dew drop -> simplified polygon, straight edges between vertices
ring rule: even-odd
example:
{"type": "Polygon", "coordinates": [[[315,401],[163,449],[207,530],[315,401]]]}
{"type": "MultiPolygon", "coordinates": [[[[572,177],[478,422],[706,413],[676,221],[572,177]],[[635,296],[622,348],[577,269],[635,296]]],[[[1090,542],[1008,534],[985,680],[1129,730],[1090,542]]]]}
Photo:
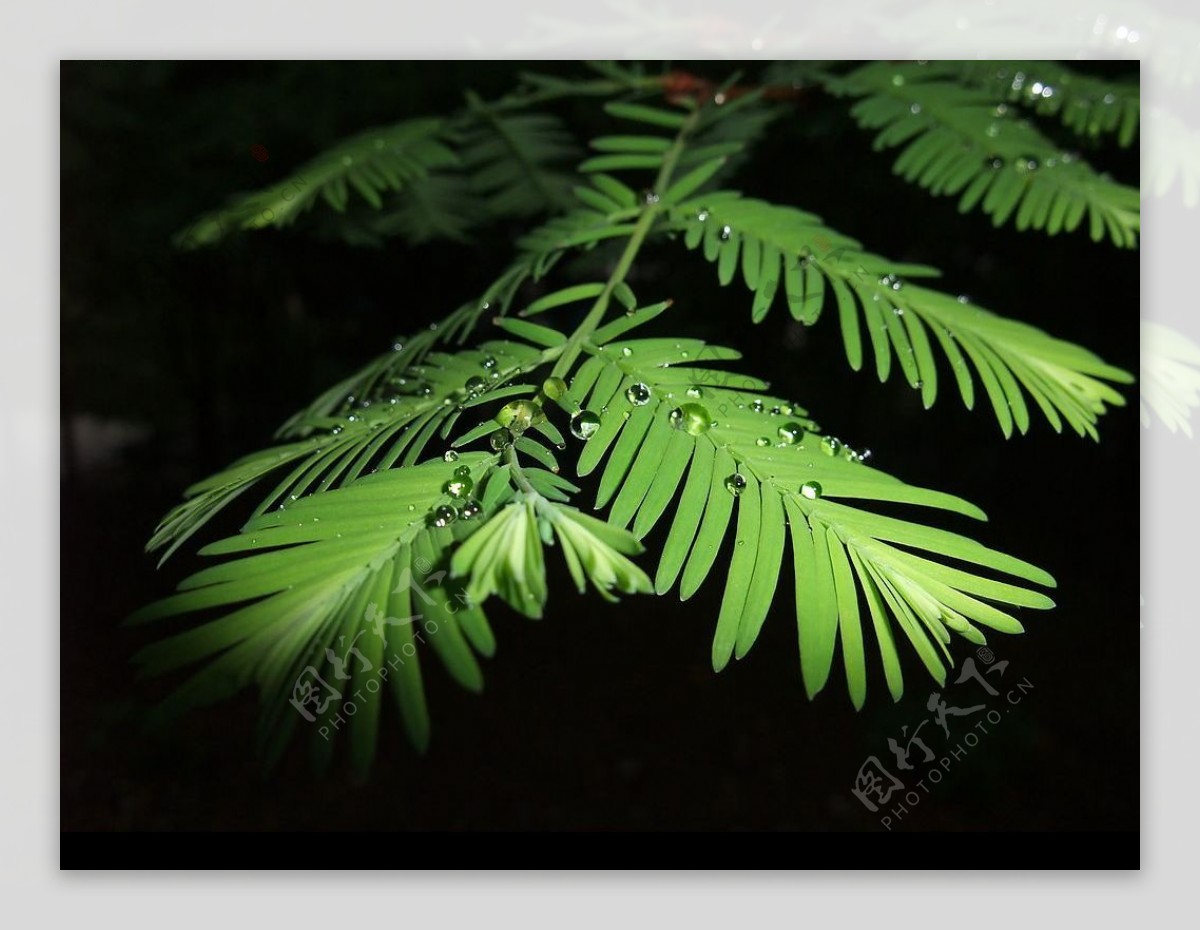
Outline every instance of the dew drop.
{"type": "Polygon", "coordinates": [[[481,360],[480,365],[482,368],[490,370],[497,366],[497,360],[491,356],[487,356],[481,360]]]}
{"type": "Polygon", "coordinates": [[[438,507],[429,514],[428,520],[430,524],[435,527],[445,527],[453,523],[458,517],[458,512],[454,507],[447,505],[443,505],[438,507]]]}
{"type": "Polygon", "coordinates": [[[443,456],[443,460],[447,463],[453,463],[459,459],[459,452],[452,450],[447,450],[443,456]]]}
{"type": "Polygon", "coordinates": [[[497,452],[501,452],[512,444],[512,434],[506,429],[500,429],[491,434],[489,442],[492,449],[497,452]]]}
{"type": "Polygon", "coordinates": [[[629,386],[625,393],[627,399],[633,406],[644,406],[649,402],[652,396],[652,391],[646,384],[639,382],[629,386]]]}
{"type": "Polygon", "coordinates": [[[443,484],[442,492],[453,498],[460,500],[466,498],[473,489],[474,485],[473,481],[469,477],[461,478],[457,477],[443,484]]]}
{"type": "Polygon", "coordinates": [[[669,418],[671,424],[674,428],[683,430],[693,436],[698,436],[708,431],[712,424],[711,418],[707,409],[702,405],[694,403],[687,403],[671,411],[669,418]]]}
{"type": "Polygon", "coordinates": [[[553,400],[558,400],[566,396],[568,390],[568,386],[564,379],[557,377],[549,377],[543,382],[542,389],[543,393],[549,398],[553,400]]]}
{"type": "Polygon", "coordinates": [[[483,509],[480,503],[475,500],[469,500],[464,504],[459,513],[459,518],[463,520],[472,520],[480,517],[483,513],[483,509]]]}
{"type": "Polygon", "coordinates": [[[905,85],[905,79],[903,75],[899,74],[896,74],[892,76],[891,82],[893,86],[899,87],[905,85]]]}
{"type": "Polygon", "coordinates": [[[799,423],[795,422],[788,422],[780,426],[777,431],[777,435],[781,443],[787,445],[794,445],[802,437],[803,429],[799,423]]]}
{"type": "Polygon", "coordinates": [[[581,410],[572,415],[570,421],[570,431],[577,438],[585,441],[594,436],[601,424],[600,416],[589,410],[581,410]]]}
{"type": "Polygon", "coordinates": [[[685,391],[686,397],[693,399],[699,399],[703,397],[703,389],[699,386],[691,386],[685,391]]]}
{"type": "Polygon", "coordinates": [[[820,443],[821,449],[826,455],[833,456],[840,450],[842,443],[834,437],[827,436],[822,438],[820,443]]]}
{"type": "Polygon", "coordinates": [[[761,399],[756,399],[751,402],[750,407],[751,410],[756,413],[760,413],[764,412],[765,406],[761,399]]]}
{"type": "Polygon", "coordinates": [[[731,237],[732,233],[732,228],[728,225],[724,225],[719,234],[719,238],[723,241],[727,240],[731,237]]]}
{"type": "Polygon", "coordinates": [[[771,443],[771,441],[768,437],[762,436],[755,440],[758,447],[768,447],[771,443]]]}
{"type": "Polygon", "coordinates": [[[465,464],[456,468],[454,472],[455,477],[461,479],[469,479],[471,476],[471,468],[465,464]]]}
{"type": "Polygon", "coordinates": [[[800,487],[800,492],[803,497],[812,500],[819,499],[822,495],[822,487],[819,482],[813,481],[806,481],[800,487]]]}
{"type": "Polygon", "coordinates": [[[531,427],[545,421],[545,414],[539,403],[526,399],[509,402],[496,414],[495,419],[500,425],[506,427],[513,433],[522,433],[531,427]]]}
{"type": "Polygon", "coordinates": [[[469,395],[473,396],[477,396],[486,390],[487,382],[481,377],[477,376],[473,376],[466,381],[464,388],[469,395]]]}
{"type": "Polygon", "coordinates": [[[724,480],[724,486],[735,497],[739,496],[746,487],[747,483],[746,478],[737,472],[728,476],[724,480]]]}
{"type": "Polygon", "coordinates": [[[659,202],[659,195],[654,191],[650,189],[643,189],[640,195],[643,204],[649,206],[659,202]]]}
{"type": "Polygon", "coordinates": [[[621,349],[622,356],[627,358],[633,355],[632,349],[626,346],[621,349]]]}
{"type": "Polygon", "coordinates": [[[910,113],[913,115],[917,115],[921,112],[922,108],[919,103],[913,103],[910,107],[910,113]]]}

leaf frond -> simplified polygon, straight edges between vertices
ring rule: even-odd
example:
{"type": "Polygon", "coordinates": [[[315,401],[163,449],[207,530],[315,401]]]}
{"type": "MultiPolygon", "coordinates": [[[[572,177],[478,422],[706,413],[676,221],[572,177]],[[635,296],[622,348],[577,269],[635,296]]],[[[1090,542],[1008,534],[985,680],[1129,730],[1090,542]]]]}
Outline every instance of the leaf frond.
{"type": "Polygon", "coordinates": [[[433,118],[420,118],[366,131],[344,141],[302,166],[294,174],[267,188],[236,199],[222,209],[206,214],[175,236],[176,246],[187,249],[210,245],[236,231],[288,226],[322,200],[338,213],[344,213],[354,194],[376,210],[381,209],[385,193],[400,191],[438,169],[456,166],[459,159],[447,144],[445,120],[433,118]]]}
{"type": "Polygon", "coordinates": [[[880,130],[873,143],[876,149],[904,147],[893,168],[897,174],[937,195],[957,196],[959,212],[980,208],[999,226],[1011,219],[1018,230],[1037,229],[1051,235],[1079,228],[1086,218],[1092,240],[1110,239],[1117,247],[1136,247],[1140,225],[1140,197],[1137,189],[1116,182],[1092,169],[1078,154],[1062,150],[1018,111],[990,93],[943,79],[938,69],[915,63],[871,63],[843,77],[830,78],[826,85],[833,93],[861,98],[850,111],[863,128],[880,130]]]}
{"type": "Polygon", "coordinates": [[[750,199],[726,191],[695,198],[672,210],[673,227],[683,232],[684,243],[716,265],[719,282],[726,286],[739,277],[752,294],[751,318],[758,323],[778,301],[785,303],[793,318],[807,325],[815,323],[829,304],[836,306],[848,360],[856,371],[864,365],[864,332],[874,354],[876,373],[885,382],[896,364],[911,387],[920,391],[926,408],[934,404],[940,381],[933,346],[941,348],[967,408],[975,404],[975,376],[982,385],[1005,435],[1028,429],[1030,418],[1025,396],[1031,397],[1054,428],[1061,431],[1063,419],[1078,433],[1098,438],[1096,423],[1108,404],[1121,405],[1125,399],[1105,382],[1129,383],[1131,375],[1106,364],[1086,350],[1028,325],[999,316],[960,298],[907,281],[938,276],[936,268],[894,262],[866,252],[857,241],[828,228],[814,214],[750,199]]]}
{"type": "Polygon", "coordinates": [[[572,381],[571,392],[600,421],[578,460],[581,476],[602,468],[596,507],[611,506],[608,521],[642,539],[675,506],[654,586],[662,594],[679,584],[681,598],[689,598],[711,573],[732,525],[735,539],[713,645],[713,666],[718,669],[749,652],[770,609],[788,543],[792,550],[802,674],[811,697],[826,684],[837,642],[841,641],[850,697],[860,707],[867,687],[859,599],[868,605],[889,690],[898,699],[902,688],[894,625],[904,633],[933,677],[942,682],[950,659],[942,647],[952,631],[978,644],[985,640],[979,626],[1011,633],[1022,630],[1010,606],[1049,608],[1053,602],[1039,593],[967,570],[975,566],[1047,586],[1054,580],[1041,569],[956,534],[860,509],[848,502],[909,504],[983,518],[981,510],[955,496],[909,485],[862,463],[861,455],[821,433],[798,405],[763,393],[767,385],[755,378],[704,366],[704,361],[737,358],[737,353],[688,339],[639,339],[589,346],[590,357],[572,381]],[[965,564],[965,569],[917,553],[965,564]]]}

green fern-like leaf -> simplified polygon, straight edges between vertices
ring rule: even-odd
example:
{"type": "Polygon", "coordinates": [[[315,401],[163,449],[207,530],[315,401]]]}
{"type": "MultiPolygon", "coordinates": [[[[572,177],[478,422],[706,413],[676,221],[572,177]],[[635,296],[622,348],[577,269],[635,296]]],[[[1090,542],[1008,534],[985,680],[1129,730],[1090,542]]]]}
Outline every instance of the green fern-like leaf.
{"type": "Polygon", "coordinates": [[[185,249],[212,244],[234,231],[288,226],[322,200],[339,213],[345,212],[353,193],[378,210],[386,193],[401,190],[416,181],[427,177],[431,171],[458,165],[458,158],[445,142],[446,121],[438,119],[417,119],[366,131],[338,145],[300,168],[291,176],[266,189],[240,197],[222,209],[203,216],[176,236],[176,243],[185,249]]]}
{"type": "Polygon", "coordinates": [[[290,469],[254,509],[257,516],[308,493],[321,492],[346,484],[369,472],[417,463],[434,437],[446,437],[465,410],[525,389],[511,384],[511,379],[540,362],[540,354],[526,345],[508,341],[493,341],[457,355],[423,354],[419,365],[414,360],[428,344],[428,336],[414,340],[379,358],[361,372],[333,387],[306,409],[289,420],[279,432],[285,443],[249,456],[187,490],[184,501],[163,519],[147,547],[151,551],[165,547],[164,560],[223,508],[264,477],[286,467],[290,469]]]}
{"type": "Polygon", "coordinates": [[[489,106],[475,95],[469,95],[469,113],[473,118],[461,132],[458,142],[473,190],[484,199],[488,211],[501,216],[526,216],[559,209],[569,204],[574,174],[561,170],[562,165],[573,160],[579,148],[561,120],[547,113],[508,112],[489,106]]]}
{"type": "MultiPolygon", "coordinates": [[[[881,130],[873,143],[876,149],[905,146],[894,167],[897,174],[937,195],[958,196],[960,212],[981,208],[998,227],[1011,218],[1017,228],[1043,230],[1049,234],[1077,229],[1087,217],[1092,240],[1108,238],[1117,246],[1135,247],[1140,226],[1139,192],[1097,173],[1080,156],[1060,149],[1027,119],[991,92],[947,81],[944,70],[917,63],[897,64],[871,63],[843,77],[829,78],[826,86],[835,93],[862,98],[850,112],[864,128],[881,130]]],[[[1136,122],[1137,108],[1125,107],[1136,122]]]]}
{"type": "Polygon", "coordinates": [[[863,464],[858,455],[831,437],[821,435],[799,406],[766,394],[760,380],[704,365],[739,357],[734,351],[686,339],[643,339],[594,345],[571,385],[571,396],[599,416],[599,425],[579,458],[579,473],[586,476],[603,464],[595,506],[610,507],[609,521],[642,539],[665,516],[682,487],[654,584],[661,594],[679,584],[681,598],[688,599],[712,572],[736,511],[735,540],[713,646],[713,667],[720,671],[734,655],[742,658],[754,643],[774,599],[787,540],[792,546],[802,670],[810,697],[826,684],[836,642],[842,643],[849,691],[857,707],[865,698],[866,676],[859,596],[867,602],[890,691],[898,699],[903,687],[892,622],[903,632],[935,679],[944,683],[951,630],[976,643],[985,641],[976,624],[1003,632],[1021,632],[1020,622],[995,604],[1043,608],[1053,606],[1046,596],[916,555],[913,549],[1051,586],[1054,580],[1042,570],[957,535],[847,506],[842,500],[911,504],[983,518],[981,510],[951,495],[911,486],[863,464]]]}
{"type": "Polygon", "coordinates": [[[1140,116],[1140,92],[1135,82],[1111,81],[1086,75],[1058,62],[1032,61],[994,61],[948,61],[927,63],[928,71],[971,84],[989,92],[995,99],[1020,104],[1038,114],[1058,118],[1065,127],[1080,136],[1095,140],[1107,134],[1114,135],[1121,146],[1130,146],[1138,135],[1140,116]]]}
{"type": "Polygon", "coordinates": [[[1099,438],[1095,426],[1106,404],[1121,405],[1125,400],[1104,381],[1127,383],[1133,378],[1081,348],[1028,325],[1000,317],[965,300],[907,281],[938,276],[938,270],[925,266],[897,263],[862,251],[859,242],[830,229],[815,215],[723,192],[681,203],[672,210],[675,227],[683,231],[685,244],[716,264],[720,284],[727,285],[739,277],[753,293],[751,318],[760,322],[776,302],[783,301],[794,318],[808,325],[816,322],[828,304],[836,305],[848,361],[857,370],[864,364],[863,331],[874,352],[876,371],[881,381],[887,380],[895,361],[909,385],[920,391],[926,408],[935,403],[940,379],[932,346],[937,345],[948,362],[966,407],[974,407],[977,376],[1006,435],[1027,430],[1031,419],[1024,394],[1028,393],[1054,428],[1061,431],[1063,419],[1077,432],[1099,438]]]}

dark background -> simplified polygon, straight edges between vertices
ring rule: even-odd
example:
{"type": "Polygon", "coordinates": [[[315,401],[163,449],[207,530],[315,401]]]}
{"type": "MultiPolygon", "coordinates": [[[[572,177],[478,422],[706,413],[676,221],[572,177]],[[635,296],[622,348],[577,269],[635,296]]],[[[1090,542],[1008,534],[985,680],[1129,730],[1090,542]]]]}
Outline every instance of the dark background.
{"type": "MultiPolygon", "coordinates": [[[[187,485],[268,442],[271,431],[304,402],[406,333],[429,323],[481,291],[506,266],[520,223],[480,231],[474,243],[358,248],[302,230],[253,234],[196,254],[173,253],[169,235],[234,192],[271,184],[344,135],[413,115],[450,112],[469,86],[488,98],[509,91],[524,63],[192,63],[65,63],[62,69],[62,184],[61,810],[63,830],[743,829],[880,831],[849,790],[867,756],[890,760],[886,738],[921,722],[932,685],[910,650],[902,650],[907,694],[893,706],[874,661],[866,709],[856,714],[846,696],[838,657],[827,689],[810,704],[799,680],[790,572],[754,652],[716,677],[708,658],[721,585],[711,580],[694,600],[628,598],[616,608],[577,594],[556,573],[547,618],[539,624],[489,608],[499,643],[482,698],[463,693],[437,671],[426,676],[435,735],[427,758],[415,757],[387,703],[373,780],[356,786],[342,770],[315,781],[301,745],[265,780],[251,751],[255,695],[191,715],[166,734],[142,731],[144,710],[174,682],[135,682],[128,657],[149,635],[117,627],[131,610],[168,592],[198,561],[183,553],[158,572],[142,549],[155,524],[187,485]],[[254,143],[271,153],[264,163],[249,155],[254,143]]],[[[1030,435],[1005,442],[982,395],[975,413],[964,410],[949,380],[928,413],[894,373],[888,385],[848,369],[832,317],[805,332],[778,306],[760,327],[750,326],[748,293],[717,288],[714,271],[677,244],[648,248],[631,282],[641,296],[675,297],[674,328],[744,350],[742,369],[770,379],[777,393],[798,398],[828,430],[874,453],[873,464],[909,481],[961,494],[990,512],[990,524],[937,516],[937,521],[1048,568],[1059,580],[1054,612],[1022,611],[1026,636],[992,636],[992,649],[1010,664],[1000,687],[1025,679],[1033,688],[893,827],[898,830],[1105,830],[1138,828],[1137,403],[1103,418],[1099,445],[1034,421],[1030,435]]],[[[1138,367],[1138,255],[1074,235],[1019,234],[901,182],[835,101],[814,92],[795,101],[731,184],[745,192],[814,211],[876,252],[943,268],[944,288],[1083,344],[1131,372],[1138,367]]],[[[612,128],[590,103],[559,105],[580,138],[612,128]]],[[[1089,153],[1097,164],[1130,184],[1139,177],[1135,151],[1089,153]]],[[[922,733],[941,757],[981,715],[952,722],[950,746],[929,724],[922,733]]],[[[681,66],[721,80],[734,65],[697,62],[681,66]]],[[[976,703],[971,683],[947,688],[950,704],[976,703]]],[[[580,65],[537,63],[538,70],[578,75],[580,65]]],[[[237,526],[238,508],[203,537],[237,526]]]]}

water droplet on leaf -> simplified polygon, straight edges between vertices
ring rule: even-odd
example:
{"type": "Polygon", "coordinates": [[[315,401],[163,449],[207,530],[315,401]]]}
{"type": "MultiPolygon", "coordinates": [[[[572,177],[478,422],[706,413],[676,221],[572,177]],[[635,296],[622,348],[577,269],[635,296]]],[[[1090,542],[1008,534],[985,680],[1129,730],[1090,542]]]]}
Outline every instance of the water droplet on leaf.
{"type": "Polygon", "coordinates": [[[652,391],[646,384],[638,382],[633,384],[626,390],[625,395],[628,401],[635,406],[643,406],[649,402],[652,396],[652,391]]]}
{"type": "Polygon", "coordinates": [[[671,411],[669,418],[671,424],[674,428],[683,430],[693,436],[697,436],[707,432],[711,425],[711,418],[706,408],[700,404],[688,403],[671,411]]]}
{"type": "Polygon", "coordinates": [[[803,427],[798,422],[788,422],[780,426],[777,431],[778,438],[783,444],[792,445],[799,441],[803,434],[803,427]]]}
{"type": "Polygon", "coordinates": [[[506,427],[512,432],[517,434],[522,433],[531,427],[545,421],[545,415],[539,403],[526,399],[509,402],[496,414],[495,419],[500,425],[506,427]]]}
{"type": "Polygon", "coordinates": [[[819,482],[813,481],[806,481],[801,485],[800,490],[801,495],[806,498],[812,500],[820,498],[822,494],[822,487],[819,482]]]}
{"type": "Polygon", "coordinates": [[[473,490],[474,484],[470,477],[462,478],[457,477],[443,484],[442,492],[456,499],[463,499],[473,490]]]}
{"type": "Polygon", "coordinates": [[[454,523],[458,516],[458,512],[454,507],[447,505],[443,505],[438,507],[429,514],[429,524],[436,527],[444,527],[454,523]]]}
{"type": "Polygon", "coordinates": [[[557,377],[549,377],[543,382],[542,391],[549,399],[558,400],[566,396],[568,390],[568,386],[564,379],[557,377]]]}
{"type": "Polygon", "coordinates": [[[586,409],[573,414],[570,420],[570,431],[577,438],[585,441],[594,436],[601,424],[600,416],[593,412],[586,409]]]}
{"type": "Polygon", "coordinates": [[[738,473],[734,473],[724,479],[724,486],[735,497],[740,495],[747,485],[745,477],[738,473]]]}

